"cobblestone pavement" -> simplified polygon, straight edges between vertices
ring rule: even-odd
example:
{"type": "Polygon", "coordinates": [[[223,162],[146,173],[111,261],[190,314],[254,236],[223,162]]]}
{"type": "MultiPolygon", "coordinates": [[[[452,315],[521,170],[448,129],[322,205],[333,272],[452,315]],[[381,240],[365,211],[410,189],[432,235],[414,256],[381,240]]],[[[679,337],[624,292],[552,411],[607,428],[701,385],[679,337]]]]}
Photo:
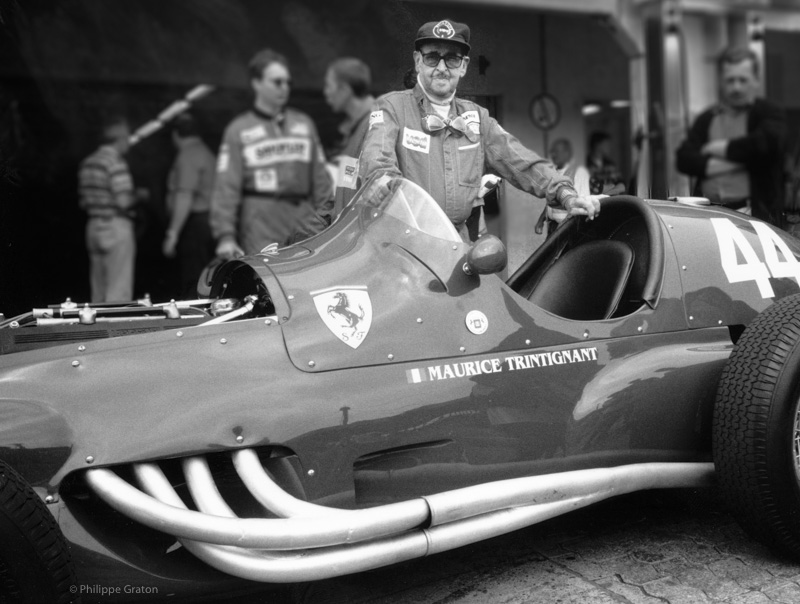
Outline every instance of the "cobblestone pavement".
{"type": "Polygon", "coordinates": [[[718,602],[733,604],[800,603],[800,565],[779,558],[744,534],[712,491],[656,491],[623,497],[494,539],[441,554],[368,573],[313,584],[294,594],[293,600],[311,604],[346,602],[350,604],[450,604],[595,603],[672,604],[718,602]]]}

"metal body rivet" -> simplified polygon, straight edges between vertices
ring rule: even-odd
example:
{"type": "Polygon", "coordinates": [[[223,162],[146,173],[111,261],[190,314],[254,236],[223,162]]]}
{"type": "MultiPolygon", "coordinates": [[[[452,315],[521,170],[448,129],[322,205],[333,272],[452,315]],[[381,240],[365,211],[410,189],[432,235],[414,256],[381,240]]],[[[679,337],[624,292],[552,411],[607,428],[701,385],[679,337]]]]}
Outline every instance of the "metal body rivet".
{"type": "Polygon", "coordinates": [[[244,440],[244,437],[241,435],[237,435],[235,441],[236,439],[236,442],[241,444],[244,440]]]}
{"type": "Polygon", "coordinates": [[[44,500],[46,504],[51,504],[55,502],[56,501],[55,497],[51,495],[47,495],[44,500]]]}
{"type": "Polygon", "coordinates": [[[265,320],[265,325],[271,325],[272,323],[270,319],[266,319],[268,320],[265,320]]]}
{"type": "Polygon", "coordinates": [[[309,367],[315,367],[315,363],[312,359],[312,361],[309,361],[308,364],[309,367]]]}
{"type": "Polygon", "coordinates": [[[87,464],[92,464],[95,460],[93,456],[87,456],[85,459],[85,460],[87,464]]]}
{"type": "Polygon", "coordinates": [[[418,318],[417,317],[416,322],[419,324],[423,323],[423,319],[422,318],[418,318]]]}
{"type": "Polygon", "coordinates": [[[590,335],[588,331],[586,331],[583,333],[583,337],[585,338],[589,338],[589,334],[590,335]]]}
{"type": "Polygon", "coordinates": [[[178,331],[176,334],[177,337],[181,337],[183,336],[183,332],[182,331],[178,331]]]}
{"type": "Polygon", "coordinates": [[[224,345],[225,344],[227,343],[227,339],[225,338],[221,338],[220,341],[220,343],[224,345]]]}
{"type": "Polygon", "coordinates": [[[86,349],[85,345],[81,345],[78,347],[78,351],[80,352],[84,352],[86,349]]]}
{"type": "Polygon", "coordinates": [[[390,353],[387,357],[389,360],[393,360],[394,359],[394,355],[390,353]]]}
{"type": "Polygon", "coordinates": [[[463,346],[462,346],[459,348],[460,352],[465,352],[466,350],[467,349],[463,346]]]}
{"type": "Polygon", "coordinates": [[[72,366],[75,367],[79,367],[80,365],[80,361],[76,360],[72,361],[72,366]]]}
{"type": "Polygon", "coordinates": [[[530,339],[526,339],[525,342],[526,345],[530,345],[531,344],[531,340],[530,339]]]}
{"type": "Polygon", "coordinates": [[[290,295],[287,296],[288,300],[292,300],[296,297],[295,296],[290,294],[290,295]]]}
{"type": "Polygon", "coordinates": [[[309,469],[307,473],[309,477],[310,475],[312,478],[315,474],[315,470],[311,469],[309,469]]]}
{"type": "Polygon", "coordinates": [[[688,270],[687,269],[686,265],[682,265],[681,269],[684,271],[688,270]]]}

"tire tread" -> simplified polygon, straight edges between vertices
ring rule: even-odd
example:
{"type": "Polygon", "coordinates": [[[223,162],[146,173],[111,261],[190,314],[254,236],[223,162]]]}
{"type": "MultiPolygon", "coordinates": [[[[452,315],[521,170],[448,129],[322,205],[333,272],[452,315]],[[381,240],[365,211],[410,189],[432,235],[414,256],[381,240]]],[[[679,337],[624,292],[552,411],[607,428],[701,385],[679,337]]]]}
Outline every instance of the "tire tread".
{"type": "Polygon", "coordinates": [[[786,504],[786,476],[777,477],[770,450],[786,443],[769,443],[771,428],[776,420],[775,395],[781,379],[790,379],[795,367],[787,366],[800,345],[800,296],[792,296],[777,301],[756,317],[739,339],[720,377],[714,409],[712,428],[712,447],[719,484],[735,518],[752,537],[782,552],[796,557],[800,555],[800,522],[797,509],[793,514],[786,504]]]}
{"type": "MultiPolygon", "coordinates": [[[[77,581],[72,563],[68,544],[55,519],[38,496],[22,477],[6,464],[0,461],[0,514],[12,522],[26,538],[30,546],[37,554],[41,562],[41,570],[50,578],[52,594],[48,595],[47,601],[56,604],[66,604],[79,601],[77,597],[71,593],[70,588],[76,585],[77,581]]],[[[16,597],[24,590],[24,586],[16,586],[9,564],[0,557],[0,602],[25,601],[16,597]]]]}

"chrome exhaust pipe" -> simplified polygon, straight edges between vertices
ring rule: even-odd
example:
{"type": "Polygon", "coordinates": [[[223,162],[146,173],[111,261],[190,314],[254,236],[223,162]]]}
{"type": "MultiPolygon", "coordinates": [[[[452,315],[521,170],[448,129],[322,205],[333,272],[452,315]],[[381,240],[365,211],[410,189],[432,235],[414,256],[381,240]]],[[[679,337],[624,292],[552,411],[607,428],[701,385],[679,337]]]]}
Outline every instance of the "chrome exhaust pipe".
{"type": "Polygon", "coordinates": [[[313,504],[289,495],[272,480],[262,465],[256,452],[252,449],[241,449],[232,454],[233,463],[239,476],[252,495],[264,507],[281,518],[326,516],[332,513],[352,513],[352,510],[344,510],[313,504]]]}
{"type": "Polygon", "coordinates": [[[351,543],[388,535],[418,527],[429,518],[428,505],[420,499],[362,510],[357,514],[337,514],[332,517],[290,518],[267,519],[261,518],[237,518],[203,513],[163,503],[154,494],[158,482],[167,480],[156,464],[146,463],[133,465],[136,477],[149,496],[126,482],[109,470],[98,468],[87,472],[87,479],[97,494],[111,505],[131,518],[151,527],[176,536],[221,545],[235,545],[248,548],[293,550],[351,543]]]}
{"type": "Polygon", "coordinates": [[[243,481],[264,507],[280,518],[237,518],[219,493],[204,457],[183,460],[187,483],[199,511],[189,510],[156,464],[136,464],[134,470],[146,494],[106,469],[91,469],[85,474],[92,489],[111,506],[140,523],[176,536],[187,549],[212,566],[229,574],[251,580],[277,583],[316,580],[359,572],[454,548],[516,530],[617,495],[645,489],[707,486],[714,473],[713,463],[653,463],[586,470],[505,480],[453,490],[399,503],[360,510],[343,510],[312,504],[292,497],[273,482],[252,450],[236,451],[233,461],[243,481]]]}
{"type": "Polygon", "coordinates": [[[713,463],[647,463],[632,465],[572,471],[563,473],[518,478],[461,488],[423,497],[428,503],[431,516],[430,525],[435,526],[497,510],[533,504],[540,504],[599,496],[599,500],[633,492],[656,488],[673,488],[708,485],[708,477],[713,471],[713,463]]]}
{"type": "MultiPolygon", "coordinates": [[[[426,537],[420,530],[352,546],[344,545],[309,551],[263,551],[239,547],[223,546],[179,537],[182,546],[209,565],[230,575],[261,582],[280,583],[316,580],[349,574],[386,566],[426,555],[428,545],[426,537]]],[[[149,495],[144,494],[108,470],[91,470],[92,477],[87,477],[93,487],[109,478],[108,474],[114,477],[104,486],[114,489],[119,489],[123,496],[138,492],[145,497],[153,497],[158,504],[189,514],[199,514],[189,510],[159,468],[147,468],[142,472],[149,495]]]]}
{"type": "Polygon", "coordinates": [[[182,467],[190,493],[200,512],[210,515],[233,518],[238,517],[224,500],[220,493],[214,480],[205,457],[190,457],[182,460],[182,467]]]}

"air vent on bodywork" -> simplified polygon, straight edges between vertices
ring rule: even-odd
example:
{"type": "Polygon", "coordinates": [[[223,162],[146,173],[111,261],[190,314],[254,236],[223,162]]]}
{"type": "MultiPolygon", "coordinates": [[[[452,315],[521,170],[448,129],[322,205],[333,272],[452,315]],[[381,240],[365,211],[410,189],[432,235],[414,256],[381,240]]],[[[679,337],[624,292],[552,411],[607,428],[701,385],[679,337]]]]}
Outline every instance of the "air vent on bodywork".
{"type": "Polygon", "coordinates": [[[57,342],[59,343],[72,341],[83,340],[107,338],[109,334],[107,330],[94,330],[90,331],[85,331],[78,333],[73,332],[51,333],[39,333],[41,332],[15,334],[13,338],[14,343],[18,345],[22,345],[30,343],[57,342]]]}

